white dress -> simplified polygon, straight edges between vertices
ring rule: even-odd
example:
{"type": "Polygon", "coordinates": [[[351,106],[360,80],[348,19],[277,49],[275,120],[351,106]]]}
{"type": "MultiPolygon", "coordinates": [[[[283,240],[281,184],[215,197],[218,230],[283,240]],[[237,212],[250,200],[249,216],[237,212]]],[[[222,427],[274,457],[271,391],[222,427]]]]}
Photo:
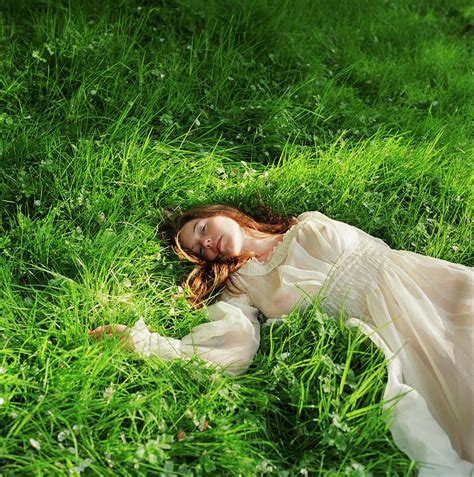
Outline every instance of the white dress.
{"type": "Polygon", "coordinates": [[[226,289],[221,295],[222,300],[208,307],[210,322],[199,325],[180,341],[149,332],[142,319],[130,330],[134,349],[143,356],[155,355],[167,359],[191,356],[196,353],[206,360],[226,367],[228,373],[239,374],[247,369],[259,347],[259,312],[271,319],[276,319],[289,312],[296,306],[304,308],[310,303],[310,298],[320,292],[325,297],[321,306],[330,314],[338,316],[342,307],[353,317],[347,320],[348,325],[357,326],[383,350],[388,362],[388,380],[384,396],[387,401],[409,391],[394,407],[390,429],[395,442],[410,458],[426,464],[420,470],[419,476],[469,475],[474,466],[474,269],[464,266],[410,252],[393,250],[384,242],[350,225],[331,219],[319,212],[305,212],[298,217],[298,222],[284,236],[265,263],[252,259],[233,275],[245,294],[232,298],[226,289]]]}

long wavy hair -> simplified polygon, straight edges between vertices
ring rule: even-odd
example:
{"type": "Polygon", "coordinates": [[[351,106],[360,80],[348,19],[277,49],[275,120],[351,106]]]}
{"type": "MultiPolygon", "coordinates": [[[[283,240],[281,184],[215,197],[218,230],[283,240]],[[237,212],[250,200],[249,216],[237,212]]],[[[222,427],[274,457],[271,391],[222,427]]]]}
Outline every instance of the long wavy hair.
{"type": "Polygon", "coordinates": [[[214,261],[206,261],[195,254],[190,250],[183,249],[179,241],[179,234],[182,228],[188,221],[198,218],[205,218],[219,215],[231,218],[242,227],[269,234],[280,234],[284,233],[297,222],[296,218],[285,219],[280,216],[274,214],[268,206],[260,205],[257,214],[249,215],[231,206],[220,204],[197,206],[183,213],[164,211],[165,219],[160,228],[163,238],[171,239],[174,244],[173,249],[180,259],[187,260],[195,265],[187,277],[181,284],[186,291],[188,301],[193,308],[198,309],[202,307],[204,300],[212,294],[216,294],[227,285],[233,294],[238,294],[242,292],[233,281],[232,273],[238,270],[250,259],[255,256],[256,252],[247,252],[235,257],[223,257],[214,261]]]}

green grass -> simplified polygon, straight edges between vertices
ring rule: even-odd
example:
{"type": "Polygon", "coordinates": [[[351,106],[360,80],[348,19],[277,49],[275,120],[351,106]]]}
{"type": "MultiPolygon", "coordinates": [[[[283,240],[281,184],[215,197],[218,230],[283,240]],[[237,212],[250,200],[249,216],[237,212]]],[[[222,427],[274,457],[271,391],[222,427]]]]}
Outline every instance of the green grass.
{"type": "Polygon", "coordinates": [[[415,475],[416,465],[393,445],[382,406],[386,372],[382,354],[360,332],[344,328],[341,318],[325,316],[317,303],[301,314],[292,313],[283,325],[262,328],[262,345],[249,373],[233,379],[198,362],[143,360],[123,350],[115,340],[90,343],[85,331],[102,323],[118,322],[130,325],[140,316],[159,333],[180,338],[207,317],[173,296],[190,267],[179,262],[156,232],[166,206],[225,202],[253,212],[261,201],[287,216],[315,209],[384,239],[390,246],[472,265],[471,231],[473,132],[472,34],[464,28],[474,22],[474,11],[468,1],[246,1],[78,2],[7,0],[0,5],[0,313],[0,467],[3,475],[249,475],[341,475],[346,476],[415,475]]]}

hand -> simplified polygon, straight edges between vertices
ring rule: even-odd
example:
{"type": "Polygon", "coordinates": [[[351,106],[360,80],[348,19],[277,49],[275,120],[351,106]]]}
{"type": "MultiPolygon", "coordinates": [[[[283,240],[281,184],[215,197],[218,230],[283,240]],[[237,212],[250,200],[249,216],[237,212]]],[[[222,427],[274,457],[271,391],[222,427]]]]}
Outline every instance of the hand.
{"type": "Polygon", "coordinates": [[[97,339],[105,335],[105,336],[122,335],[128,332],[129,328],[122,324],[108,324],[110,325],[100,326],[92,330],[88,330],[88,335],[96,339],[97,339]]]}

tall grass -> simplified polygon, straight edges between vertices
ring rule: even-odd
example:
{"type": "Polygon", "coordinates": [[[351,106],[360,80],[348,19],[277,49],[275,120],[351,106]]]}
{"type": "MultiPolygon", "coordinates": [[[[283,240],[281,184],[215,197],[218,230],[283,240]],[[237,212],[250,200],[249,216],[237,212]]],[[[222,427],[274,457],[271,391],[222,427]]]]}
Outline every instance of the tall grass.
{"type": "Polygon", "coordinates": [[[199,361],[141,360],[122,349],[115,339],[91,344],[85,331],[102,323],[117,322],[132,325],[140,316],[159,333],[180,338],[206,319],[206,310],[196,313],[177,294],[179,282],[189,270],[155,234],[165,206],[225,202],[252,213],[262,201],[286,216],[316,209],[384,239],[390,246],[472,265],[471,225],[472,129],[472,33],[465,27],[473,22],[474,12],[467,1],[372,2],[246,1],[79,2],[7,0],[0,7],[1,56],[0,243],[0,340],[0,464],[2,475],[181,475],[415,475],[416,465],[394,446],[386,424],[390,413],[382,408],[386,374],[383,356],[363,335],[344,326],[342,316],[327,317],[317,302],[302,314],[292,313],[282,325],[263,326],[261,348],[248,374],[233,379],[199,361]]]}

